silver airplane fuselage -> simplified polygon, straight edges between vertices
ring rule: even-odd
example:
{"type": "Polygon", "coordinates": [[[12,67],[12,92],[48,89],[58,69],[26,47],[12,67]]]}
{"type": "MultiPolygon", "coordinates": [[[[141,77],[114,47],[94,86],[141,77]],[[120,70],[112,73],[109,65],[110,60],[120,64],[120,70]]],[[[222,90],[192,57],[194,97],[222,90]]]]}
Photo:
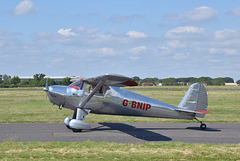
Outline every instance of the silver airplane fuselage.
{"type": "MultiPolygon", "coordinates": [[[[86,109],[91,110],[91,113],[100,114],[116,115],[135,116],[153,117],[164,118],[187,119],[194,119],[194,115],[184,113],[180,113],[176,111],[178,107],[156,100],[133,92],[120,87],[106,86],[102,90],[95,93],[93,97],[87,103],[83,108],[86,109]]],[[[67,108],[72,110],[76,110],[80,105],[84,99],[91,93],[85,86],[85,89],[80,90],[67,86],[49,86],[48,95],[49,98],[52,103],[61,107],[67,108]]]]}
{"type": "Polygon", "coordinates": [[[60,109],[64,107],[74,111],[73,116],[65,118],[64,122],[66,126],[74,131],[80,131],[84,129],[90,129],[91,125],[83,121],[89,113],[113,115],[135,116],[163,118],[184,119],[197,119],[201,124],[200,129],[206,129],[206,125],[200,121],[195,117],[199,117],[203,118],[207,112],[207,95],[205,87],[199,83],[195,83],[189,87],[189,89],[184,97],[178,106],[178,107],[147,97],[120,87],[129,86],[135,86],[138,84],[130,78],[119,75],[111,75],[107,74],[92,78],[77,80],[68,86],[62,86],[58,85],[48,86],[47,81],[44,89],[48,94],[49,99],[54,105],[58,105],[60,109]]]}

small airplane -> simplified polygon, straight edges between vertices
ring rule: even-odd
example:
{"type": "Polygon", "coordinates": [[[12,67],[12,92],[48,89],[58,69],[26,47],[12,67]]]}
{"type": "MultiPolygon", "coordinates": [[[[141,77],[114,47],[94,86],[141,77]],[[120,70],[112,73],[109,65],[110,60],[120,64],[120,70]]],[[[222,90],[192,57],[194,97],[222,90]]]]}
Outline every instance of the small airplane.
{"type": "Polygon", "coordinates": [[[131,86],[135,86],[139,85],[132,79],[121,75],[110,74],[100,76],[86,79],[78,79],[68,86],[57,85],[49,86],[46,80],[46,86],[43,90],[47,92],[50,102],[60,107],[58,109],[67,108],[73,110],[73,117],[67,117],[64,121],[65,125],[74,132],[80,132],[83,130],[91,129],[91,125],[83,121],[89,113],[113,115],[138,116],[146,117],[167,118],[194,120],[194,119],[201,123],[200,128],[203,130],[207,128],[206,124],[203,123],[196,118],[198,117],[203,118],[210,111],[207,111],[208,102],[206,89],[201,83],[195,83],[191,85],[178,107],[153,99],[130,91],[120,87],[131,86]]]}

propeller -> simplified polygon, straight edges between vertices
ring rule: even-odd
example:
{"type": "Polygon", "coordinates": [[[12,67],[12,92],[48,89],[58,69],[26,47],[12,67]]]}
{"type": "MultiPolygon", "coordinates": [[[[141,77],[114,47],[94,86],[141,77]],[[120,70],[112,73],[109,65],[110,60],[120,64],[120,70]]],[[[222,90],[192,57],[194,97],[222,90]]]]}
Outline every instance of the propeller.
{"type": "Polygon", "coordinates": [[[48,78],[46,78],[46,84],[44,89],[42,89],[46,92],[50,91],[49,90],[48,83],[48,78]]]}
{"type": "Polygon", "coordinates": [[[46,78],[46,83],[45,88],[42,89],[46,92],[46,101],[47,99],[47,92],[49,91],[48,82],[48,78],[46,78]]]}

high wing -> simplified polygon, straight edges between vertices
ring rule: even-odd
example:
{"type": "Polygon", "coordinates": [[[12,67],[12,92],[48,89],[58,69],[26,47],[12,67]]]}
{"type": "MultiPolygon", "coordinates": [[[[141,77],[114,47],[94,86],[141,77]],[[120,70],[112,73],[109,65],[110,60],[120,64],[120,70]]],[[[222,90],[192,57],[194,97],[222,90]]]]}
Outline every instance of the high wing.
{"type": "Polygon", "coordinates": [[[101,87],[102,86],[114,86],[118,87],[133,86],[137,86],[138,84],[134,81],[131,78],[119,75],[113,75],[107,74],[105,75],[104,75],[92,78],[84,79],[84,83],[85,82],[89,84],[94,85],[95,87],[91,93],[87,96],[79,106],[79,108],[83,108],[86,104],[93,96],[101,87]]]}
{"type": "Polygon", "coordinates": [[[120,75],[112,74],[107,74],[105,75],[104,75],[96,77],[84,79],[85,82],[92,85],[96,85],[101,81],[103,81],[103,86],[114,86],[118,87],[133,86],[138,86],[138,84],[132,79],[128,77],[120,75]]]}

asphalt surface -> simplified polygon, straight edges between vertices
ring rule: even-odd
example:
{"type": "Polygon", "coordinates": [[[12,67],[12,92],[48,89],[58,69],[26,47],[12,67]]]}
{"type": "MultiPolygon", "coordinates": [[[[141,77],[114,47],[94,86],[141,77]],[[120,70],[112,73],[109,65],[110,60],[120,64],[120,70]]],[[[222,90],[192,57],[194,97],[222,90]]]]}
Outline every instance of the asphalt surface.
{"type": "Polygon", "coordinates": [[[0,125],[0,142],[14,140],[12,141],[32,142],[30,141],[51,142],[55,141],[64,142],[83,142],[87,141],[102,142],[132,143],[153,142],[174,142],[197,143],[210,143],[219,144],[223,143],[230,144],[240,144],[240,123],[207,123],[208,128],[205,130],[201,130],[198,123],[91,123],[93,129],[75,133],[71,130],[66,128],[66,126],[62,123],[14,123],[12,124],[8,123],[4,123],[0,125]]]}

